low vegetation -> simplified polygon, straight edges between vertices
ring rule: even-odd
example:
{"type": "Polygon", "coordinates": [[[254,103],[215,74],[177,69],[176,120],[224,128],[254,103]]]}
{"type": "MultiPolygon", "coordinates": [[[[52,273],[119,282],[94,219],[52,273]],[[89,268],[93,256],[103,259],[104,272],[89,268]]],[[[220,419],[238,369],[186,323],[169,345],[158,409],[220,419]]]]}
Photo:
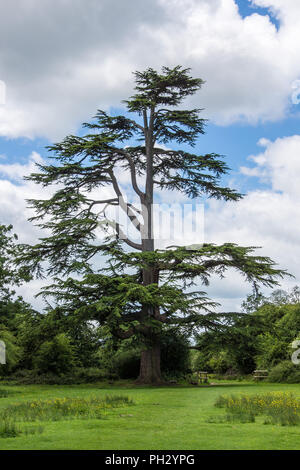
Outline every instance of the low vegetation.
{"type": "Polygon", "coordinates": [[[275,424],[265,425],[270,416],[266,414],[255,414],[255,422],[242,422],[238,419],[225,420],[225,416],[230,413],[224,408],[218,408],[214,405],[221,395],[256,397],[268,396],[279,397],[279,401],[286,403],[287,399],[280,396],[289,397],[292,393],[296,401],[300,399],[299,385],[292,385],[229,381],[222,380],[214,385],[197,387],[193,386],[155,387],[134,386],[132,382],[122,381],[113,386],[105,382],[89,385],[85,384],[68,386],[44,385],[6,386],[11,392],[7,397],[0,400],[0,435],[0,450],[68,450],[139,450],[144,449],[157,450],[251,449],[294,449],[300,450],[300,426],[288,423],[283,427],[279,421],[275,424]],[[68,409],[72,404],[78,415],[70,415],[68,409]],[[87,404],[94,409],[90,413],[87,409],[87,404]],[[101,407],[99,414],[95,410],[100,403],[101,407]]]}
{"type": "Polygon", "coordinates": [[[112,409],[120,407],[124,405],[132,405],[133,401],[129,397],[121,395],[108,395],[104,397],[95,396],[90,398],[74,398],[72,397],[54,398],[46,400],[36,400],[24,402],[13,403],[3,408],[0,412],[0,437],[4,438],[9,437],[16,437],[22,433],[29,434],[33,434],[37,432],[43,432],[44,426],[27,427],[21,426],[21,424],[33,422],[44,422],[75,419],[98,419],[105,418],[112,409]]]}
{"type": "Polygon", "coordinates": [[[255,418],[258,416],[264,416],[264,424],[296,425],[300,424],[300,399],[295,397],[292,393],[280,392],[273,392],[271,393],[252,395],[235,395],[227,396],[221,395],[215,403],[215,406],[221,408],[225,408],[227,414],[225,418],[228,422],[237,421],[244,423],[250,422],[255,422],[255,418]]]}

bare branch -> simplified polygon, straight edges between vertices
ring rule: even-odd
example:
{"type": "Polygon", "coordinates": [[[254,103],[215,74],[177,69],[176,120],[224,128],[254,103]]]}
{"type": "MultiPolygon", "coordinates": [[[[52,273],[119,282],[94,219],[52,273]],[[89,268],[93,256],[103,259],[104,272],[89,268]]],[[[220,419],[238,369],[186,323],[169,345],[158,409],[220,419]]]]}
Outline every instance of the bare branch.
{"type": "Polygon", "coordinates": [[[142,244],[136,243],[126,237],[125,233],[121,229],[119,224],[116,224],[116,230],[119,237],[124,242],[131,247],[138,250],[142,250],[142,244]]]}
{"type": "Polygon", "coordinates": [[[131,156],[126,150],[122,149],[118,149],[118,153],[120,153],[125,156],[129,164],[132,186],[137,195],[139,196],[141,200],[144,200],[145,194],[143,191],[141,191],[137,183],[136,172],[135,165],[133,160],[131,156]]]}
{"type": "Polygon", "coordinates": [[[126,203],[124,199],[123,195],[120,189],[116,178],[113,172],[113,170],[110,170],[110,174],[115,192],[117,195],[119,199],[119,204],[122,209],[126,214],[133,225],[140,233],[142,229],[141,225],[142,225],[131,208],[131,205],[126,203]]]}

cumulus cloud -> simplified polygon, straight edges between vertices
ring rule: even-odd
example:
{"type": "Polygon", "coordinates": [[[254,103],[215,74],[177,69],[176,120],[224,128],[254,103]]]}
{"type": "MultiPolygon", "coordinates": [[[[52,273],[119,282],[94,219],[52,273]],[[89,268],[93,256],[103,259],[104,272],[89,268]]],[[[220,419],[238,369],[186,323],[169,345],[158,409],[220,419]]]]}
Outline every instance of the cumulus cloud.
{"type": "Polygon", "coordinates": [[[0,20],[0,77],[7,85],[6,106],[0,106],[0,135],[10,137],[25,136],[30,137],[45,136],[51,139],[59,139],[67,133],[75,131],[78,125],[94,114],[97,107],[118,106],[132,91],[132,70],[180,64],[192,67],[194,75],[202,77],[207,82],[201,93],[194,99],[193,104],[207,109],[206,115],[221,125],[242,120],[251,122],[280,119],[288,112],[292,82],[300,77],[300,67],[296,47],[300,22],[298,2],[290,0],[254,0],[252,4],[273,9],[281,24],[278,32],[268,16],[256,12],[243,19],[234,0],[123,0],[63,0],[56,2],[49,0],[12,0],[3,4],[0,20]]]}
{"type": "Polygon", "coordinates": [[[40,155],[34,152],[29,157],[28,162],[24,164],[17,163],[13,164],[6,163],[5,159],[1,160],[0,169],[0,217],[1,223],[12,224],[16,232],[19,236],[22,243],[32,243],[38,238],[40,231],[26,220],[35,214],[28,207],[26,200],[32,198],[41,199],[45,198],[51,194],[47,189],[41,188],[34,184],[28,181],[24,181],[23,177],[31,173],[36,170],[35,164],[43,161],[40,155]]]}
{"type": "MultiPolygon", "coordinates": [[[[207,242],[223,243],[229,241],[246,246],[254,246],[263,247],[256,253],[271,257],[279,266],[294,275],[295,279],[287,278],[281,282],[283,287],[289,289],[299,281],[300,277],[299,259],[300,255],[299,241],[300,237],[300,227],[298,221],[300,217],[300,188],[295,177],[300,171],[300,135],[270,140],[260,139],[260,145],[264,147],[262,152],[248,158],[252,163],[252,167],[241,167],[242,174],[257,178],[268,185],[268,189],[257,189],[248,193],[244,199],[237,203],[228,203],[224,204],[217,201],[211,201],[206,212],[205,221],[207,242]]],[[[228,287],[226,299],[230,298],[231,305],[238,305],[245,296],[245,286],[242,281],[230,276],[209,291],[216,297],[223,299],[223,289],[228,287]]]]}

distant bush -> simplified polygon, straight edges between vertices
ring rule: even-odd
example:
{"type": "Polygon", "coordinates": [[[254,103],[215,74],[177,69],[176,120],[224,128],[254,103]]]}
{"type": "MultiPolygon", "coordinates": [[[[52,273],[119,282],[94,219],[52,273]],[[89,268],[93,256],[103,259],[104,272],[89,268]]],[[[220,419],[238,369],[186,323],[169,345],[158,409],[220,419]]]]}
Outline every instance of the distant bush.
{"type": "Polygon", "coordinates": [[[209,359],[208,363],[209,369],[218,374],[236,375],[237,371],[233,370],[232,367],[232,362],[227,352],[225,351],[220,351],[219,353],[215,354],[209,359]]]}
{"type": "Polygon", "coordinates": [[[300,383],[300,366],[294,364],[290,361],[283,361],[272,368],[269,374],[268,381],[278,383],[300,383]]]}
{"type": "Polygon", "coordinates": [[[74,368],[75,362],[75,353],[69,339],[65,334],[62,333],[55,336],[52,340],[46,341],[39,348],[33,360],[34,369],[41,373],[53,373],[59,375],[68,372],[74,368]]]}
{"type": "Polygon", "coordinates": [[[22,385],[22,384],[26,385],[33,384],[41,385],[45,384],[50,385],[73,385],[85,383],[93,383],[105,380],[114,380],[118,379],[118,375],[102,369],[94,368],[77,368],[68,373],[58,375],[51,372],[41,374],[33,370],[19,370],[6,379],[7,382],[11,382],[22,385]]]}
{"type": "Polygon", "coordinates": [[[91,368],[76,368],[72,376],[77,383],[92,383],[100,381],[107,379],[110,380],[117,379],[118,375],[110,372],[104,369],[102,369],[94,367],[89,367],[91,368]]]}

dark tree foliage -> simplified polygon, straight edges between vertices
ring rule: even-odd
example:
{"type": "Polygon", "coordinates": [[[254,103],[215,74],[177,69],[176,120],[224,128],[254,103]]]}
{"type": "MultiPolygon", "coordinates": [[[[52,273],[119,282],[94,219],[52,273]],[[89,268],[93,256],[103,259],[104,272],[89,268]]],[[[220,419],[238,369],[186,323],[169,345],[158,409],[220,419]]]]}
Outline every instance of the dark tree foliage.
{"type": "Polygon", "coordinates": [[[234,190],[221,185],[222,178],[229,170],[222,157],[214,153],[203,155],[183,150],[168,150],[163,147],[188,143],[193,149],[199,136],[204,133],[205,120],[200,117],[201,109],[177,109],[184,99],[199,91],[204,81],[190,76],[190,70],[178,66],[172,69],[164,66],[161,73],[150,68],[143,72],[135,72],[136,87],[134,95],[124,102],[128,112],[125,116],[112,116],[99,109],[93,123],[86,123],[87,134],[83,136],[69,136],[48,148],[53,154],[53,164],[39,165],[39,172],[32,174],[29,179],[45,187],[54,185],[55,192],[50,199],[30,201],[37,214],[33,220],[50,233],[32,247],[25,247],[26,253],[22,259],[23,265],[40,275],[46,274],[59,277],[45,292],[56,296],[63,307],[85,319],[92,319],[107,325],[112,333],[122,339],[134,336],[140,344],[141,356],[140,382],[153,383],[161,381],[160,362],[160,336],[164,324],[192,331],[196,328],[217,328],[217,323],[213,313],[214,303],[201,291],[189,292],[185,289],[199,281],[206,285],[213,273],[222,277],[227,269],[234,268],[244,275],[248,281],[269,286],[275,285],[284,272],[276,268],[269,258],[256,255],[253,247],[242,247],[229,243],[219,246],[207,244],[193,251],[185,247],[162,251],[155,250],[153,232],[153,203],[156,190],[177,190],[190,198],[205,197],[237,202],[242,196],[234,190]],[[119,205],[140,235],[140,242],[130,239],[116,220],[108,221],[105,207],[119,205]],[[132,188],[140,203],[138,207],[125,199],[117,175],[120,170],[129,174],[132,188]],[[103,223],[114,227],[117,240],[99,241],[95,232],[103,223]],[[114,191],[114,196],[104,199],[96,196],[103,187],[114,191]],[[99,263],[99,255],[105,254],[109,262],[106,271],[99,263]],[[135,250],[130,253],[125,250],[126,245],[135,250]]]}
{"type": "Polygon", "coordinates": [[[0,225],[0,341],[5,342],[6,352],[6,364],[0,366],[0,374],[5,374],[13,370],[18,363],[21,355],[19,346],[17,344],[17,317],[25,312],[30,310],[30,306],[19,296],[17,298],[14,288],[18,286],[22,283],[31,280],[27,269],[20,267],[16,267],[14,263],[16,258],[20,253],[20,249],[17,243],[17,235],[12,233],[12,226],[0,225]]]}
{"type": "MultiPolygon", "coordinates": [[[[63,344],[66,350],[72,350],[74,365],[78,367],[91,367],[96,365],[95,356],[99,347],[99,331],[87,322],[78,322],[74,315],[66,315],[62,309],[57,308],[44,313],[32,311],[27,311],[17,317],[17,332],[18,342],[22,348],[23,353],[20,366],[25,369],[32,369],[34,368],[40,372],[45,370],[47,360],[47,356],[46,352],[53,353],[55,349],[55,344],[63,344]],[[43,368],[39,365],[44,361],[43,368]],[[69,340],[70,348],[68,345],[69,340]]],[[[58,360],[56,372],[59,372],[59,367],[58,360]]],[[[49,370],[51,369],[49,363],[49,370]]]]}

